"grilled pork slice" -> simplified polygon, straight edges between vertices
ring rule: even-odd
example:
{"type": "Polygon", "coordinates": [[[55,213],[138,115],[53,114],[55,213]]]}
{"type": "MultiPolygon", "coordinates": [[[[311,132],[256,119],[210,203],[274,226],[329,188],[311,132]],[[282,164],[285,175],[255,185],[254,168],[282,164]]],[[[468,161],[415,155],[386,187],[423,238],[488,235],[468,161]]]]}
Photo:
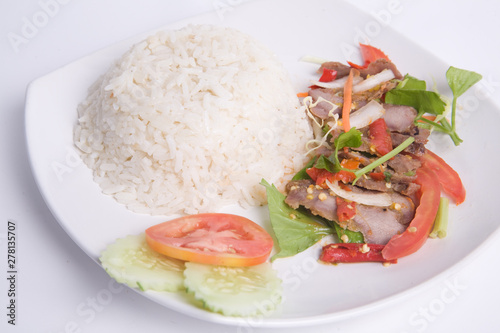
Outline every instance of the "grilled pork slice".
{"type": "Polygon", "coordinates": [[[337,71],[337,75],[336,78],[338,79],[348,75],[351,69],[351,67],[347,65],[343,64],[339,62],[323,62],[317,72],[321,74],[322,74],[324,68],[337,71]]]}
{"type": "MultiPolygon", "coordinates": [[[[369,174],[359,178],[356,184],[357,187],[382,192],[398,192],[406,196],[410,196],[416,192],[421,187],[413,182],[416,179],[415,172],[421,165],[421,161],[409,155],[398,154],[385,164],[381,167],[373,171],[374,173],[386,172],[388,175],[387,179],[373,178],[369,174]]],[[[374,159],[366,156],[367,155],[356,151],[351,151],[343,152],[343,151],[339,153],[339,159],[352,159],[360,162],[360,167],[364,167],[371,163],[374,159]]],[[[368,144],[365,143],[365,147],[366,151],[369,151],[368,144]]]]}
{"type": "Polygon", "coordinates": [[[341,106],[343,102],[343,98],[339,96],[335,95],[333,90],[325,88],[319,88],[315,89],[311,89],[309,92],[309,96],[311,96],[313,100],[313,103],[315,103],[321,98],[327,101],[320,100],[314,107],[311,107],[311,113],[315,116],[321,119],[326,119],[330,117],[334,114],[339,114],[341,111],[341,106]],[[329,103],[325,101],[331,102],[329,103]]]}
{"type": "Polygon", "coordinates": [[[421,166],[421,161],[415,158],[414,158],[410,155],[405,155],[399,154],[395,156],[393,156],[395,157],[388,161],[388,166],[392,168],[396,173],[402,173],[402,174],[410,172],[415,171],[421,166]]]}
{"type": "Polygon", "coordinates": [[[321,188],[321,187],[315,185],[314,181],[310,180],[300,180],[296,181],[292,181],[287,184],[286,189],[288,194],[285,201],[289,206],[295,209],[299,208],[301,206],[311,211],[312,214],[317,215],[332,221],[337,220],[337,209],[336,198],[332,194],[330,190],[321,188]]]}
{"type": "Polygon", "coordinates": [[[406,228],[406,226],[398,222],[392,211],[386,208],[376,207],[372,206],[356,205],[356,214],[353,219],[352,228],[358,229],[363,235],[366,243],[377,244],[386,244],[394,235],[401,234],[406,228]]]}
{"type": "MultiPolygon", "coordinates": [[[[397,79],[402,79],[403,77],[395,65],[391,62],[385,59],[377,59],[377,60],[369,64],[367,68],[358,69],[362,77],[365,78],[369,75],[374,75],[379,73],[386,69],[391,69],[397,79]]],[[[322,74],[324,68],[337,71],[337,79],[341,78],[348,75],[352,67],[346,65],[339,62],[324,62],[318,70],[318,73],[322,74]]]]}
{"type": "MultiPolygon", "coordinates": [[[[400,233],[405,230],[407,224],[413,219],[415,208],[411,199],[398,193],[390,193],[393,204],[389,207],[379,207],[356,204],[356,214],[353,219],[345,222],[339,223],[342,227],[354,231],[358,231],[362,232],[366,243],[385,244],[393,236],[400,233]]],[[[286,185],[287,195],[285,201],[289,206],[295,209],[303,207],[311,211],[312,214],[320,216],[331,221],[338,221],[337,214],[336,196],[330,190],[319,187],[311,180],[299,180],[297,181],[292,181],[286,185]]],[[[358,192],[367,191],[356,187],[352,189],[358,192]]]]}
{"type": "Polygon", "coordinates": [[[413,107],[409,106],[388,104],[383,104],[383,106],[385,113],[382,118],[385,120],[388,130],[392,132],[404,132],[409,131],[412,126],[417,115],[417,111],[413,107]]]}
{"type": "Polygon", "coordinates": [[[428,141],[427,139],[430,134],[430,130],[419,128],[417,126],[413,126],[408,130],[403,133],[393,132],[390,133],[392,142],[394,148],[402,143],[411,136],[415,138],[415,141],[406,148],[405,148],[404,152],[412,154],[418,156],[422,156],[426,151],[425,145],[428,141]]]}

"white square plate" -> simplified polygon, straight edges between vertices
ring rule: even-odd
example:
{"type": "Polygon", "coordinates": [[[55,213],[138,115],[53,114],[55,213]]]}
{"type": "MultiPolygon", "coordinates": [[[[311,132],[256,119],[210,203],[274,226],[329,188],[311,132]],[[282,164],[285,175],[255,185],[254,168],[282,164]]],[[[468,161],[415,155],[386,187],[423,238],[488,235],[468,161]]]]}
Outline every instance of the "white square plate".
{"type": "MultiPolygon", "coordinates": [[[[320,244],[292,258],[278,260],[273,264],[283,279],[284,301],[278,312],[254,319],[229,318],[195,307],[181,294],[140,292],[162,305],[197,318],[238,326],[250,320],[253,326],[282,327],[332,321],[357,315],[409,296],[420,287],[435,282],[478,249],[500,225],[491,208],[496,204],[495,190],[500,182],[492,175],[499,164],[497,139],[493,137],[500,122],[500,113],[490,100],[484,99],[479,86],[459,99],[462,105],[458,130],[465,143],[455,148],[448,138],[434,134],[429,146],[459,172],[467,189],[467,199],[461,206],[451,208],[448,235],[444,240],[429,240],[420,251],[387,268],[379,264],[359,264],[328,266],[316,263],[320,244]]],[[[166,217],[135,214],[102,193],[93,181],[91,172],[81,161],[72,143],[73,127],[77,120],[76,106],[85,99],[88,87],[118,58],[131,46],[155,31],[151,31],[111,46],[77,61],[32,82],[28,88],[26,106],[26,136],[33,172],[44,199],[58,221],[73,240],[96,262],[102,250],[117,238],[142,232],[149,226],[164,221],[166,217]]],[[[298,60],[306,54],[343,62],[349,60],[359,64],[361,59],[356,52],[358,42],[369,42],[386,52],[402,73],[408,73],[432,83],[434,79],[440,92],[449,93],[445,78],[448,65],[386,26],[344,2],[327,0],[275,0],[252,2],[179,22],[161,29],[179,28],[188,24],[212,24],[234,27],[255,37],[275,52],[289,71],[297,91],[305,91],[317,67],[298,60]]],[[[245,211],[237,207],[228,207],[224,210],[244,215],[263,225],[268,225],[267,208],[263,207],[245,211]]]]}

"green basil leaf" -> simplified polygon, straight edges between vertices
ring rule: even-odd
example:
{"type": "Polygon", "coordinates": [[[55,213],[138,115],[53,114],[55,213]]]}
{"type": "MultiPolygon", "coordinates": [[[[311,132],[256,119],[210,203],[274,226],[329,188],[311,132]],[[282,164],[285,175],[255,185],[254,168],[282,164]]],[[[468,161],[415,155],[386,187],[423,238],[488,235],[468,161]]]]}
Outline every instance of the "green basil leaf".
{"type": "Polygon", "coordinates": [[[272,256],[271,261],[280,258],[292,256],[305,250],[316,243],[321,239],[326,236],[334,233],[333,229],[319,223],[309,216],[299,211],[292,208],[285,203],[285,196],[277,190],[275,186],[270,184],[263,179],[261,183],[266,189],[270,219],[276,241],[279,248],[276,254],[272,256]]]}

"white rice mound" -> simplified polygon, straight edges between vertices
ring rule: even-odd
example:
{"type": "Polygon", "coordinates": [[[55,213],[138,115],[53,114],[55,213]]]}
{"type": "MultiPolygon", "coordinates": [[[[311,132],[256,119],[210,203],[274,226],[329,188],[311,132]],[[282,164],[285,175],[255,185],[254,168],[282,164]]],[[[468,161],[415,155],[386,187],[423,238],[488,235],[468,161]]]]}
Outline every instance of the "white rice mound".
{"type": "Polygon", "coordinates": [[[310,125],[284,68],[271,51],[249,36],[233,29],[204,25],[191,25],[176,31],[162,31],[135,45],[94,84],[90,87],[88,97],[78,107],[79,118],[74,133],[74,142],[81,152],[82,159],[93,172],[94,179],[100,186],[104,194],[110,195],[134,212],[156,215],[189,214],[216,211],[224,206],[238,203],[245,208],[266,203],[265,188],[259,184],[262,178],[280,187],[306,162],[305,145],[313,137],[310,125]]]}

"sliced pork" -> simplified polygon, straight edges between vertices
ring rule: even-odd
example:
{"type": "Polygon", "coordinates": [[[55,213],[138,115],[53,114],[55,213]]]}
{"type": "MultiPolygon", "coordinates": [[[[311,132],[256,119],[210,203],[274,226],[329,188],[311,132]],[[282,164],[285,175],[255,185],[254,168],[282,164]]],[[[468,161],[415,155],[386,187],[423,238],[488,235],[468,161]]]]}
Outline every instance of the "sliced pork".
{"type": "Polygon", "coordinates": [[[388,104],[383,104],[384,110],[385,108],[385,113],[383,117],[389,130],[397,132],[404,132],[409,131],[412,126],[417,115],[417,111],[413,107],[409,106],[405,106],[388,104]]]}
{"type": "MultiPolygon", "coordinates": [[[[404,78],[395,65],[395,64],[385,59],[377,59],[377,60],[369,64],[367,68],[362,68],[358,70],[363,78],[365,78],[369,75],[374,75],[379,73],[386,69],[390,69],[394,74],[397,80],[404,78]]],[[[352,67],[346,65],[339,62],[324,62],[318,70],[318,73],[322,73],[324,68],[337,71],[337,79],[348,75],[352,67]]]]}
{"type": "Polygon", "coordinates": [[[332,221],[337,220],[337,208],[335,196],[330,195],[330,191],[316,186],[313,180],[299,180],[297,181],[292,181],[286,185],[287,195],[285,202],[286,204],[295,209],[299,208],[301,206],[310,210],[312,214],[320,216],[332,221]]]}
{"type": "MultiPolygon", "coordinates": [[[[411,199],[400,194],[391,192],[390,194],[393,204],[389,207],[377,207],[360,204],[356,204],[356,214],[351,220],[339,223],[341,227],[354,231],[358,231],[362,232],[366,242],[380,244],[384,244],[393,236],[405,230],[406,226],[413,218],[415,208],[411,199]]],[[[324,189],[318,186],[311,180],[298,180],[287,183],[287,195],[285,202],[291,207],[295,209],[303,207],[311,211],[312,214],[319,216],[331,221],[338,221],[336,197],[329,189],[324,189]]],[[[360,192],[367,191],[357,187],[351,189],[359,193],[360,192]]]]}
{"type": "Polygon", "coordinates": [[[365,78],[369,75],[374,75],[379,73],[386,69],[390,69],[394,74],[396,79],[402,79],[403,77],[395,65],[395,64],[385,59],[380,58],[382,59],[378,59],[375,61],[370,63],[367,68],[363,69],[358,69],[362,77],[365,78]]]}
{"type": "Polygon", "coordinates": [[[355,225],[363,235],[365,243],[382,244],[386,244],[394,235],[401,234],[406,228],[406,226],[399,223],[396,217],[392,211],[386,208],[377,207],[360,205],[356,205],[356,214],[353,220],[355,225]]]}
{"type": "Polygon", "coordinates": [[[309,92],[309,96],[311,96],[314,104],[319,100],[320,100],[316,105],[310,108],[313,115],[321,119],[326,119],[330,117],[334,114],[339,114],[341,111],[341,106],[343,102],[343,98],[335,95],[331,89],[323,88],[318,88],[316,89],[311,89],[309,92]]]}
{"type": "Polygon", "coordinates": [[[414,158],[410,155],[404,155],[398,154],[392,159],[388,161],[388,166],[392,168],[396,173],[406,173],[414,171],[419,168],[421,164],[420,160],[414,158]]]}
{"type": "Polygon", "coordinates": [[[348,75],[351,69],[351,67],[346,65],[339,62],[324,62],[320,67],[318,70],[318,73],[322,74],[324,68],[337,71],[337,79],[341,78],[348,75]]]}

